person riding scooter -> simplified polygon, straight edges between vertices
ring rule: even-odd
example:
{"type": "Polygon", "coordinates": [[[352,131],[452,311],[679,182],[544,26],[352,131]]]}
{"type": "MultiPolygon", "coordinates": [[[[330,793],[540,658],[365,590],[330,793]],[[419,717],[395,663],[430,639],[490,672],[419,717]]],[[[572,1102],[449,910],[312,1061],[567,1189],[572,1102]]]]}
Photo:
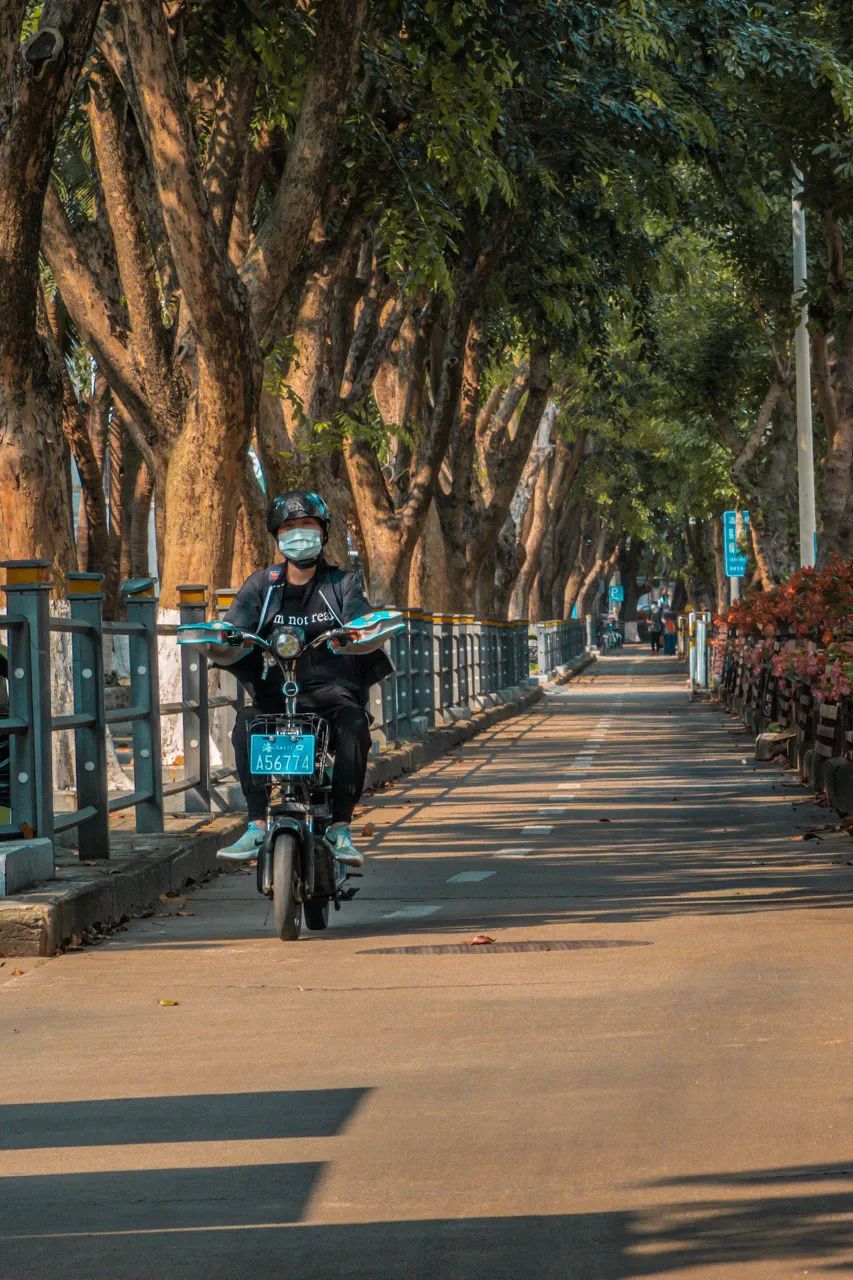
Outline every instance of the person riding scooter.
{"type": "MultiPolygon", "coordinates": [[[[313,492],[291,491],[275,498],[267,511],[267,526],[285,560],[251,575],[241,587],[223,620],[266,639],[276,626],[293,626],[303,630],[306,641],[371,612],[357,576],[326,562],[322,551],[328,539],[332,514],[323,499],[313,492]]],[[[367,705],[369,688],[394,670],[378,639],[372,653],[359,632],[352,632],[351,639],[359,643],[358,653],[334,652],[324,646],[303,654],[295,672],[299,687],[298,710],[319,713],[330,725],[334,764],[331,795],[332,821],[325,836],[339,862],[356,867],[363,865],[363,856],[353,845],[350,826],[355,806],[361,797],[371,743],[367,705]]],[[[247,802],[248,827],[232,845],[218,851],[221,859],[237,861],[254,859],[263,840],[269,788],[250,773],[247,725],[257,714],[282,712],[285,698],[278,681],[262,681],[262,659],[257,649],[247,642],[241,645],[213,644],[208,647],[213,664],[228,667],[247,691],[250,703],[239,711],[232,735],[238,776],[247,802]]]]}

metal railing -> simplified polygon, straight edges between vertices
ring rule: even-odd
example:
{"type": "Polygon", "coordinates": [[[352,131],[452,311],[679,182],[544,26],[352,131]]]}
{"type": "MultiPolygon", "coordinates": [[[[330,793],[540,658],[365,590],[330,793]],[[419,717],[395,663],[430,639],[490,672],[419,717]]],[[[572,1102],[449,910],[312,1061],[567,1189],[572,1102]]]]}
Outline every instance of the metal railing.
{"type": "Polygon", "coordinates": [[[554,670],[565,665],[585,652],[591,643],[587,624],[582,621],[547,621],[536,625],[537,653],[537,666],[539,673],[547,675],[554,670]]]}
{"type": "MultiPolygon", "coordinates": [[[[774,671],[772,657],[766,656],[758,663],[750,660],[744,640],[738,638],[732,629],[728,629],[715,645],[710,679],[721,701],[738,714],[758,733],[771,726],[793,736],[796,759],[804,773],[803,761],[810,750],[821,763],[834,757],[853,760],[853,699],[847,698],[831,703],[823,702],[815,689],[803,680],[774,671]]],[[[774,655],[780,652],[791,637],[784,633],[773,638],[772,649],[774,655]]]]}
{"type": "MultiPolygon", "coordinates": [[[[9,713],[0,720],[0,733],[10,739],[10,791],[12,822],[0,828],[0,839],[20,837],[22,828],[50,838],[76,829],[78,842],[88,860],[110,857],[110,815],[132,807],[138,833],[158,833],[164,830],[164,803],[181,794],[185,813],[205,813],[230,807],[223,785],[236,778],[230,732],[245,695],[230,671],[216,667],[219,692],[210,692],[207,658],[191,646],[180,650],[180,699],[161,704],[157,639],[176,635],[177,624],[159,622],[153,579],[136,579],[122,584],[123,621],[104,622],[101,574],[73,573],[67,577],[69,616],[50,615],[50,567],[47,561],[6,562],[7,614],[0,616],[0,630],[8,633],[9,713]],[[69,811],[54,808],[52,738],[62,731],[73,734],[76,807],[69,811]],[[104,674],[104,641],[125,636],[128,645],[129,705],[107,708],[104,674]],[[54,715],[51,698],[50,635],[71,636],[72,710],[54,715]],[[110,796],[108,788],[108,731],[130,733],[133,788],[110,796]],[[183,734],[183,775],[164,782],[161,720],[180,715],[183,734]],[[213,717],[217,715],[222,764],[212,768],[210,743],[213,717]]],[[[504,694],[531,680],[531,635],[527,622],[480,621],[469,615],[447,616],[408,609],[405,630],[392,637],[389,652],[396,671],[373,690],[370,705],[378,745],[407,739],[494,703],[504,694]]],[[[535,629],[536,668],[539,679],[562,667],[586,649],[583,622],[540,622],[535,629]]],[[[208,615],[208,588],[200,583],[178,587],[180,624],[199,622],[208,615]]],[[[215,612],[222,617],[235,597],[231,589],[215,592],[215,612]]]]}

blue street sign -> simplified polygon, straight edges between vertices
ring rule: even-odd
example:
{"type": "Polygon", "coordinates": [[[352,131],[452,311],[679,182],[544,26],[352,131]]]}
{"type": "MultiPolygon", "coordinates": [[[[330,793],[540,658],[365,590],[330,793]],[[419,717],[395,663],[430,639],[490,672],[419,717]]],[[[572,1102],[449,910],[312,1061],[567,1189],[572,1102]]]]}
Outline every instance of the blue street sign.
{"type": "MultiPolygon", "coordinates": [[[[737,540],[737,511],[724,511],[723,517],[724,568],[726,576],[733,578],[741,578],[746,575],[749,558],[740,551],[737,540]]],[[[742,517],[744,532],[748,531],[749,523],[749,511],[743,510],[742,517]]]]}
{"type": "Polygon", "coordinates": [[[624,586],[620,585],[611,585],[609,588],[609,598],[611,602],[615,603],[624,601],[624,586]]]}

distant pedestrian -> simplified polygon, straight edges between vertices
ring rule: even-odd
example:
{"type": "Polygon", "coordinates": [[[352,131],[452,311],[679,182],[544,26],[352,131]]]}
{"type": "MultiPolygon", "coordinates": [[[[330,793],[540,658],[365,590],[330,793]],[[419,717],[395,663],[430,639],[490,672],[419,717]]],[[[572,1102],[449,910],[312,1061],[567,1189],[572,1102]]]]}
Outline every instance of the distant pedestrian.
{"type": "Polygon", "coordinates": [[[650,640],[652,652],[656,653],[660,652],[662,638],[664,630],[663,610],[660,606],[659,602],[655,602],[652,606],[650,622],[650,640]]]}
{"type": "Polygon", "coordinates": [[[663,651],[665,656],[675,656],[677,648],[677,626],[675,618],[671,611],[665,610],[664,612],[663,651]]]}

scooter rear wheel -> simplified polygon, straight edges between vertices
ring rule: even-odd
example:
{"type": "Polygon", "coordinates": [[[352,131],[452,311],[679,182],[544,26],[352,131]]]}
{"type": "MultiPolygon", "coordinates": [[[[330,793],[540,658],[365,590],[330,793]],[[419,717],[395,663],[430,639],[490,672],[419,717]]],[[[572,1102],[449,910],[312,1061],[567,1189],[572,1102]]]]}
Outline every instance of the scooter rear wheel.
{"type": "Polygon", "coordinates": [[[275,839],[272,856],[273,866],[273,899],[276,935],[283,941],[297,940],[299,936],[302,916],[302,906],[297,897],[298,875],[298,865],[296,855],[296,841],[294,836],[288,833],[280,833],[275,839]]]}

